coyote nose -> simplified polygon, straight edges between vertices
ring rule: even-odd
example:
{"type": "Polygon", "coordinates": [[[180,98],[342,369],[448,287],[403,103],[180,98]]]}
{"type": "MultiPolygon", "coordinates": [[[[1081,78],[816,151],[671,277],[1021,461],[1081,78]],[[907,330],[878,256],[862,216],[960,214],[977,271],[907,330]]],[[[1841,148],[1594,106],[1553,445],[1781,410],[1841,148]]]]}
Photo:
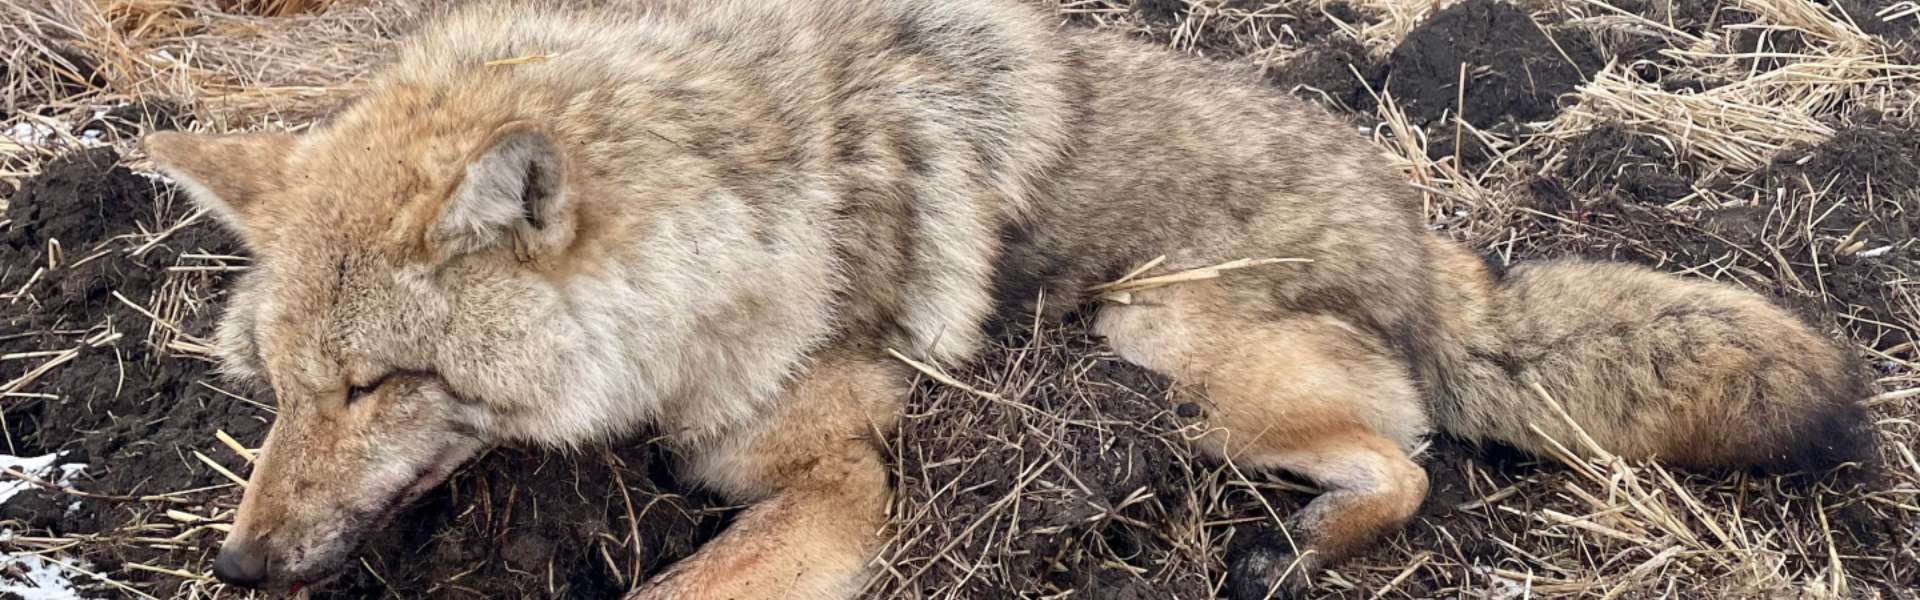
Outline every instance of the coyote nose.
{"type": "Polygon", "coordinates": [[[213,566],[213,573],[221,581],[227,584],[245,588],[256,588],[267,580],[267,562],[265,553],[256,551],[251,544],[235,543],[227,543],[221,548],[213,566]]]}

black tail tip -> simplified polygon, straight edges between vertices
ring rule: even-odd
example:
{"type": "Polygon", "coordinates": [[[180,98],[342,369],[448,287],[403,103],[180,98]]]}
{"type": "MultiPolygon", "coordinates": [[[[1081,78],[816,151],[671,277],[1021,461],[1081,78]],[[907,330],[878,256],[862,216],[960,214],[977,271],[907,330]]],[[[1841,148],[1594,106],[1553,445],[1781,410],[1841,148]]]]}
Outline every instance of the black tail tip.
{"type": "Polygon", "coordinates": [[[1869,471],[1878,466],[1877,437],[1869,424],[1869,415],[1865,407],[1856,401],[1831,403],[1809,413],[1790,431],[1785,433],[1787,443],[1777,445],[1779,452],[1767,466],[1772,470],[1789,472],[1815,481],[1838,468],[1851,465],[1851,471],[1869,471]]]}

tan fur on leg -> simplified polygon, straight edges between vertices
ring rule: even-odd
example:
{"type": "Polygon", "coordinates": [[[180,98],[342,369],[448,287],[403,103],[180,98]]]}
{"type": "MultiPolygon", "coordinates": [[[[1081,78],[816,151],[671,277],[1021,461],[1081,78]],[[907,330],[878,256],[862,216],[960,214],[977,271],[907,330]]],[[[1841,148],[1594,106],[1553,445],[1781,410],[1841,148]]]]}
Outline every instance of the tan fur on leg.
{"type": "Polygon", "coordinates": [[[1105,307],[1096,326],[1124,358],[1204,389],[1211,406],[1207,419],[1213,429],[1202,445],[1246,467],[1290,471],[1319,483],[1326,491],[1292,519],[1295,546],[1267,552],[1256,568],[1235,567],[1237,581],[1229,581],[1229,597],[1265,598],[1276,588],[1297,587],[1304,579],[1293,574],[1321,569],[1367,546],[1411,517],[1427,494],[1426,474],[1405,453],[1428,429],[1420,398],[1402,363],[1392,358],[1385,345],[1338,319],[1320,314],[1261,318],[1256,308],[1230,301],[1222,283],[1207,282],[1141,293],[1132,305],[1105,307]],[[1303,559],[1296,565],[1287,551],[1297,551],[1303,559]]]}
{"type": "Polygon", "coordinates": [[[821,599],[853,597],[864,583],[867,564],[881,545],[889,490],[884,465],[871,433],[889,429],[906,392],[906,378],[888,362],[828,358],[820,362],[795,386],[781,412],[754,429],[724,439],[694,457],[694,474],[710,485],[739,497],[759,500],[716,539],[629,598],[633,600],[700,599],[821,599]]]}

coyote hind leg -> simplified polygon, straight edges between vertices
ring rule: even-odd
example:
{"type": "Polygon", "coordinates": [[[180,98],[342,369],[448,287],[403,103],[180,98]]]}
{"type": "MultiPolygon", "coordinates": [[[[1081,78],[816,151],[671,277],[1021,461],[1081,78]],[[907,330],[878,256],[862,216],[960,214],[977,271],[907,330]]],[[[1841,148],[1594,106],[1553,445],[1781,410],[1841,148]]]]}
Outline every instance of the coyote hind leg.
{"type": "Polygon", "coordinates": [[[1376,339],[1332,316],[1300,314],[1275,318],[1246,309],[1245,298],[1234,298],[1217,280],[1168,287],[1135,294],[1132,304],[1103,307],[1095,326],[1123,358],[1203,390],[1209,404],[1203,448],[1242,467],[1293,472],[1314,482],[1325,491],[1290,519],[1291,548],[1282,537],[1243,545],[1229,560],[1228,599],[1280,598],[1304,588],[1307,576],[1344,559],[1398,528],[1416,511],[1427,493],[1427,474],[1409,458],[1407,452],[1429,429],[1418,392],[1401,361],[1376,339]]]}

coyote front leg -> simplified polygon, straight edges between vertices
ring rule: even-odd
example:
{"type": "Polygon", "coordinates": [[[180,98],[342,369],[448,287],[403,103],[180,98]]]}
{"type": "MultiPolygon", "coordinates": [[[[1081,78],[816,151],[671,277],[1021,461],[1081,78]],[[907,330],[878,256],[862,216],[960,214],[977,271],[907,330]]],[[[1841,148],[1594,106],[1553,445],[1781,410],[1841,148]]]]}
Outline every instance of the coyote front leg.
{"type": "Polygon", "coordinates": [[[889,493],[885,466],[873,436],[890,429],[906,392],[906,378],[888,361],[824,359],[797,383],[781,408],[762,424],[700,452],[693,459],[695,476],[726,493],[758,500],[715,540],[630,596],[630,600],[705,599],[769,599],[820,600],[852,598],[865,582],[868,566],[881,544],[889,493]]]}

